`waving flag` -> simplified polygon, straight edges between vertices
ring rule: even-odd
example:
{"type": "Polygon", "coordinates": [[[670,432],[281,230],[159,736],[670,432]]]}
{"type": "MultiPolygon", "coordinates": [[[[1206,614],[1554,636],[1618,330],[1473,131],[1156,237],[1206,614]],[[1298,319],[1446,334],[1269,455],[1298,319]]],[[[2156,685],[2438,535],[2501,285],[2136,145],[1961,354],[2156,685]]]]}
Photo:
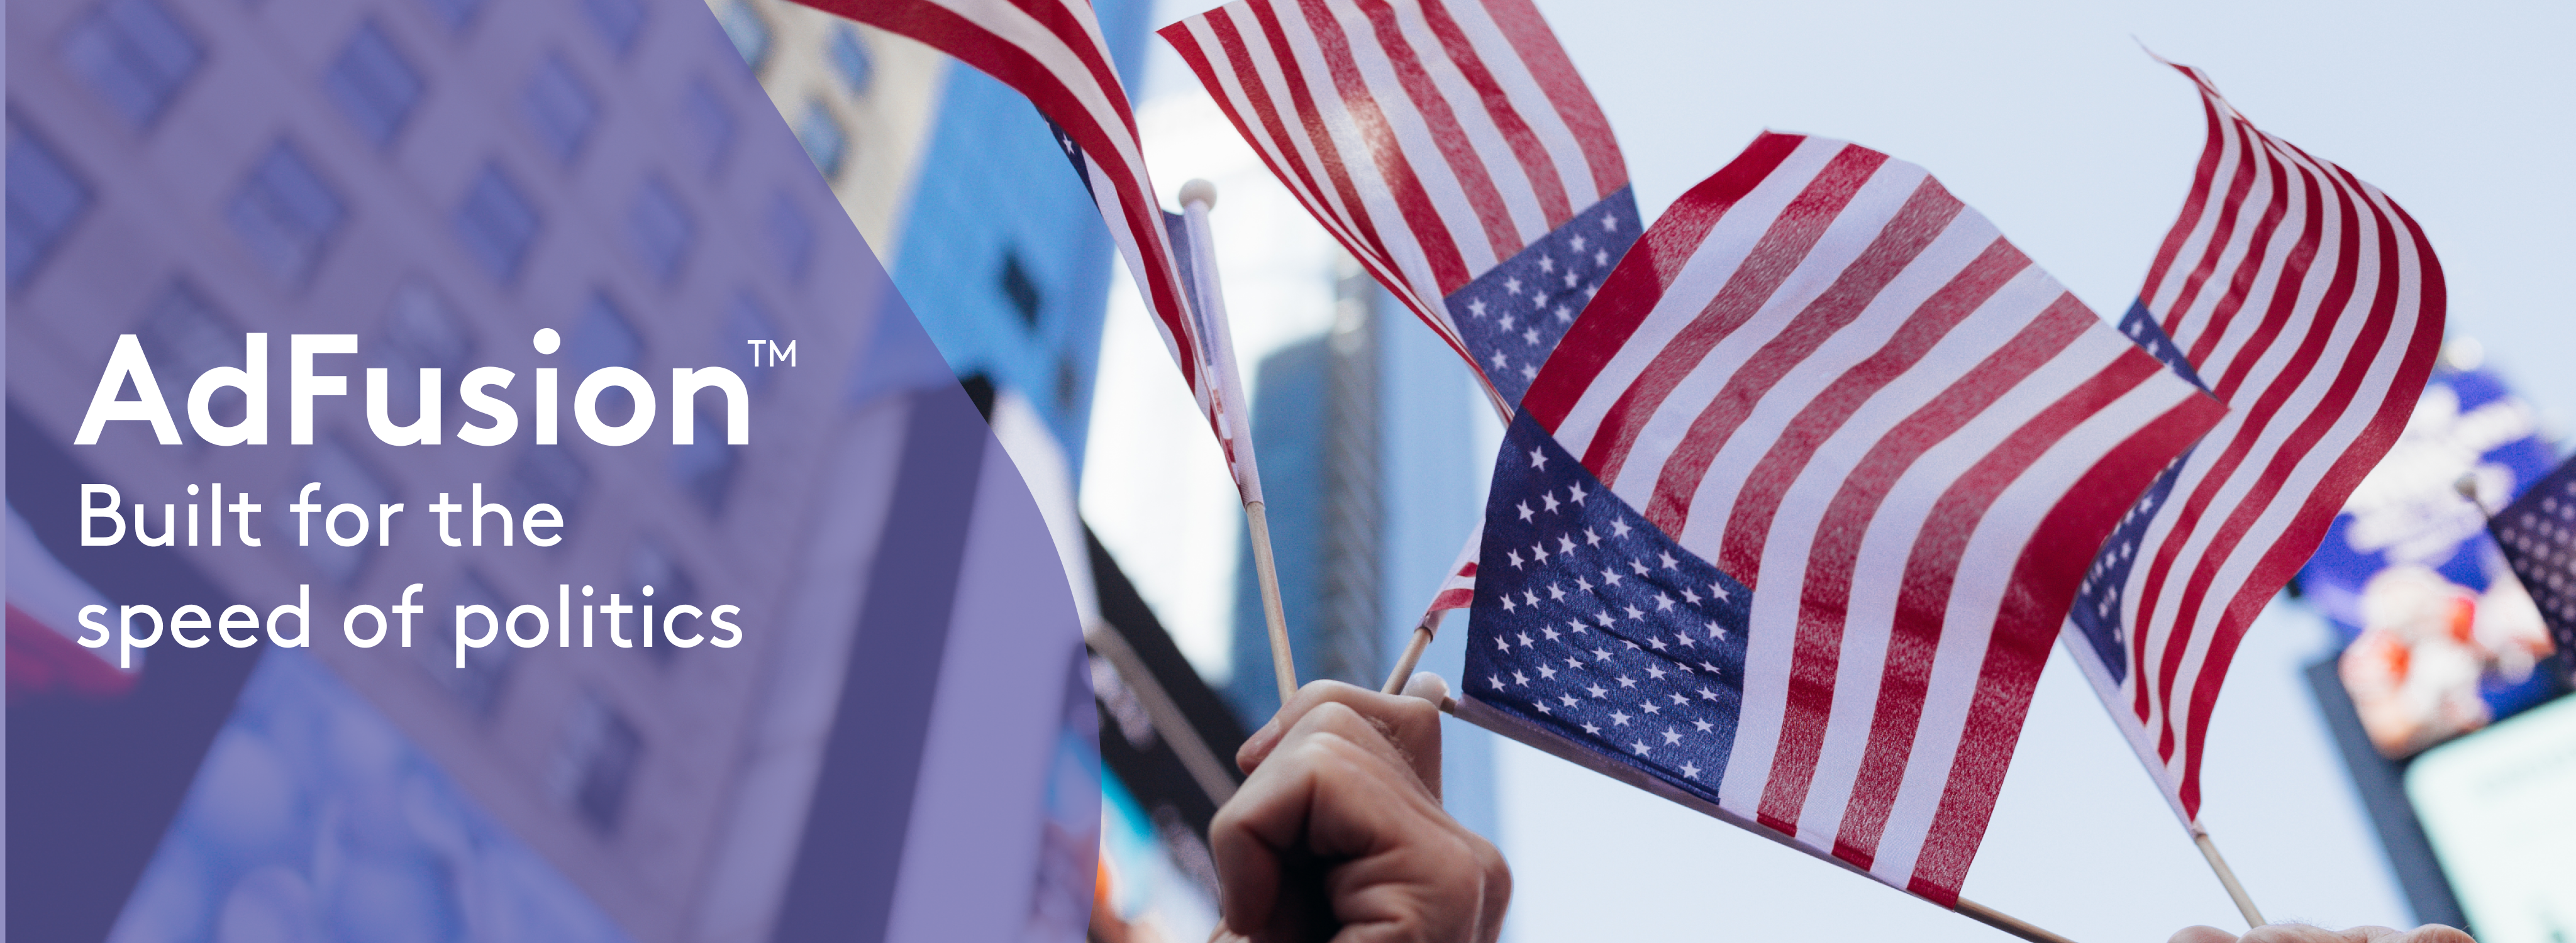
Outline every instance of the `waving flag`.
{"type": "Polygon", "coordinates": [[[2199,70],[2174,66],[2199,87],[2209,131],[2193,187],[2121,329],[2229,407],[2229,414],[2189,455],[2164,472],[2099,552],[2065,630],[2069,648],[2187,825],[2197,822],[2199,767],[2209,717],[2233,653],[2258,612],[2315,551],[2343,504],[2401,433],[2434,364],[2444,326],[2443,273],[2421,229],[2391,199],[2352,174],[2259,130],[2232,107],[2199,70]]]}
{"type": "Polygon", "coordinates": [[[1273,173],[1373,276],[1477,368],[1506,414],[1642,228],[1623,162],[1606,120],[1535,7],[1527,0],[1240,0],[1161,30],[1273,173]]]}
{"type": "Polygon", "coordinates": [[[2488,527],[2502,549],[2502,553],[2546,622],[2557,652],[2576,652],[2576,460],[2569,461],[2535,484],[2491,520],[2488,527]]]}
{"type": "Polygon", "coordinates": [[[1193,286],[1184,272],[1146,170],[1131,105],[1116,73],[1092,7],[1084,0],[799,0],[806,5],[920,41],[984,72],[1028,97],[1050,124],[1097,206],[1188,385],[1219,439],[1246,501],[1258,500],[1258,480],[1248,461],[1248,436],[1236,436],[1231,415],[1244,407],[1226,402],[1226,381],[1215,375],[1232,364],[1230,350],[1220,359],[1201,315],[1192,311],[1193,286]]]}
{"type": "Polygon", "coordinates": [[[2223,409],[2117,334],[1920,168],[1845,142],[1765,133],[1729,166],[1682,197],[1619,267],[1532,386],[1495,467],[1472,621],[1462,714],[1540,746],[1951,906],[1988,819],[2034,685],[2092,551],[2157,472],[2213,424],[2223,409]]]}

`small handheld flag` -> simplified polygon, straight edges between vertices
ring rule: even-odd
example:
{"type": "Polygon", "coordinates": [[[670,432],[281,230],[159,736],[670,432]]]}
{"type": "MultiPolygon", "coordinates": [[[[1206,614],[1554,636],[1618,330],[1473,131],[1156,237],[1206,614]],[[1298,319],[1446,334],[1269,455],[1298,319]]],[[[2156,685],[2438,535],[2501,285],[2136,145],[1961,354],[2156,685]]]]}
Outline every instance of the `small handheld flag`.
{"type": "MultiPolygon", "coordinates": [[[[2576,460],[2569,461],[2535,484],[2491,519],[2488,527],[2502,549],[2504,557],[2539,610],[2558,652],[2576,652],[2576,460]]],[[[2571,681],[2576,681],[2576,669],[2571,669],[2571,681]]]]}
{"type": "Polygon", "coordinates": [[[1276,177],[1372,275],[1477,369],[1499,411],[1507,415],[1592,295],[1642,229],[1619,147],[1596,103],[1531,0],[1237,1],[1160,30],[1276,177]]]}
{"type": "Polygon", "coordinates": [[[1981,839],[2034,686],[2090,555],[2156,473],[2215,423],[2224,409],[2110,329],[1920,168],[1841,141],[1765,133],[1731,164],[1683,196],[1612,275],[1533,383],[1507,433],[1488,500],[1459,715],[1950,907],[1981,839]]]}

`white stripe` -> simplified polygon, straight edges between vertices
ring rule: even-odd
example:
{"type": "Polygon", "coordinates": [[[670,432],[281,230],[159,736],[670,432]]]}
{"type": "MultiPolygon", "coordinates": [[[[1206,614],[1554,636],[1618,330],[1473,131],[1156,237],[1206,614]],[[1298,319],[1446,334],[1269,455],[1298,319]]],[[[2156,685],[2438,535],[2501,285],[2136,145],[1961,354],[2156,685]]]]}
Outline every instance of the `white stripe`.
{"type": "MultiPolygon", "coordinates": [[[[2141,296],[2149,310],[2165,324],[2174,323],[2171,314],[2176,298],[2214,237],[2218,221],[2225,209],[2224,202],[2229,182],[2245,155],[2234,135],[2221,134],[2221,157],[2214,168],[2203,210],[2166,270],[2163,283],[2146,286],[2141,296]]],[[[2177,343],[2189,347],[2185,335],[2196,335],[2198,327],[2186,325],[2182,334],[2170,334],[2177,343]]],[[[2221,127],[2227,126],[2222,115],[2221,127]]]]}
{"type": "MultiPolygon", "coordinates": [[[[2286,166],[2287,198],[2282,202],[2283,220],[2264,249],[2262,262],[2243,294],[2243,302],[2225,325],[2209,325],[2220,330],[2219,340],[2195,365],[2205,382],[2214,383],[2228,372],[2253,343],[2274,298],[2284,293],[2305,293],[2306,286],[2283,285],[2289,262],[2305,231],[2304,218],[2309,210],[2305,182],[2314,173],[2285,154],[2276,154],[2286,166]]],[[[2319,268],[2330,272],[2337,266],[2335,240],[2341,229],[2330,200],[2324,205],[2315,258],[2310,263],[2310,282],[2319,268]]],[[[2224,278],[2213,278],[2213,285],[2223,288],[2238,273],[2229,270],[2224,278]]],[[[2286,341],[2277,337],[2269,346],[2282,347],[2286,341]]],[[[2314,308],[2303,305],[2294,310],[2310,311],[2314,308]]],[[[2269,209],[2268,201],[2259,208],[2269,209]]]]}
{"type": "MultiPolygon", "coordinates": [[[[1516,154],[1478,93],[1432,31],[1418,3],[1391,4],[1401,36],[1408,42],[1443,103],[1448,106],[1476,157],[1501,198],[1515,228],[1511,242],[1515,251],[1544,236],[1551,228],[1516,154]]],[[[1481,276],[1482,269],[1470,273],[1481,276]]]]}
{"type": "MultiPolygon", "coordinates": [[[[2239,159],[2252,167],[2252,178],[2246,193],[2246,202],[2239,206],[2232,229],[2223,243],[2208,276],[2200,284],[2187,309],[2176,311],[2170,307],[2188,280],[2177,278],[2165,317],[2168,323],[2179,321],[2180,330],[2174,333],[2175,343],[2186,351],[2201,343],[2203,336],[2215,330],[2223,330],[2230,325],[2213,321],[2220,301],[2227,296],[2230,281],[2253,249],[2253,237],[2270,202],[2275,170],[2260,149],[2241,153],[2239,159]]],[[[2212,200],[2220,205],[2207,214],[2215,227],[2227,189],[2220,181],[2212,200]]],[[[2244,150],[2230,135],[2230,147],[2244,150]]]]}
{"type": "MultiPolygon", "coordinates": [[[[2123,441],[2197,392],[2167,372],[2158,371],[2061,438],[1994,500],[1962,553],[1961,561],[1990,561],[1994,565],[1961,565],[1943,621],[1948,626],[1993,626],[2014,569],[2042,521],[2077,481],[2123,441]]],[[[1987,632],[1943,632],[1903,782],[1877,849],[1872,871],[1900,886],[1915,872],[1927,836],[1948,788],[1991,635],[1987,632]]],[[[2081,336],[2050,364],[1998,404],[2024,400],[2050,406],[2132,348],[2114,332],[2089,326],[2081,336]]],[[[1983,452],[1953,458],[1963,468],[1983,452]]]]}
{"type": "MultiPolygon", "coordinates": [[[[1487,270],[1502,261],[1497,256],[1483,224],[1469,200],[1464,185],[1439,148],[1414,102],[1406,93],[1382,47],[1377,44],[1364,14],[1346,5],[1333,10],[1363,86],[1394,138],[1400,159],[1410,167],[1471,274],[1487,270]]],[[[1365,140],[1353,124],[1353,140],[1365,140]]],[[[1435,234],[1422,234],[1426,241],[1435,234]]]]}
{"type": "MultiPolygon", "coordinates": [[[[1313,37],[1313,26],[1303,20],[1303,11],[1294,3],[1277,9],[1283,29],[1318,112],[1329,138],[1340,153],[1333,158],[1346,172],[1367,216],[1376,221],[1377,231],[1395,266],[1406,273],[1406,280],[1427,305],[1436,304],[1441,292],[1417,235],[1410,230],[1392,192],[1392,183],[1384,178],[1362,142],[1354,120],[1313,37]]],[[[1325,162],[1316,159],[1311,166],[1322,167],[1325,162]]]]}
{"type": "MultiPolygon", "coordinates": [[[[1706,449],[1709,443],[1691,441],[1691,427],[1746,364],[1754,361],[1802,312],[1835,283],[1868,248],[1925,177],[1920,167],[1889,159],[1865,181],[1787,277],[1741,326],[1709,349],[1648,418],[1609,486],[1634,506],[1648,510],[1664,466],[1678,448],[1706,449]]],[[[1706,511],[1722,525],[1742,481],[1741,475],[1705,475],[1686,526],[1676,537],[1685,546],[1711,560],[1722,530],[1704,526],[1699,512],[1706,511]]],[[[1769,444],[1750,420],[1717,453],[1710,468],[1751,469],[1769,444]]],[[[1777,402],[1782,391],[1775,388],[1756,405],[1777,402]]],[[[1715,295],[1692,295],[1703,306],[1715,295]]],[[[1805,403],[1786,404],[1791,414],[1805,403]]]]}
{"type": "Polygon", "coordinates": [[[1575,455],[1582,456],[1607,411],[1679,331],[1695,317],[1706,301],[1722,288],[1789,201],[1795,199],[1845,143],[1811,137],[1801,143],[1780,165],[1713,225],[1633,333],[1578,398],[1553,434],[1575,455]]]}
{"type": "MultiPolygon", "coordinates": [[[[1598,190],[1582,143],[1532,71],[1495,22],[1483,2],[1459,2],[1445,6],[1510,103],[1543,146],[1568,197],[1571,210],[1578,212],[1609,195],[1598,190]]],[[[1568,91],[1588,96],[1588,89],[1577,88],[1568,91]]]]}

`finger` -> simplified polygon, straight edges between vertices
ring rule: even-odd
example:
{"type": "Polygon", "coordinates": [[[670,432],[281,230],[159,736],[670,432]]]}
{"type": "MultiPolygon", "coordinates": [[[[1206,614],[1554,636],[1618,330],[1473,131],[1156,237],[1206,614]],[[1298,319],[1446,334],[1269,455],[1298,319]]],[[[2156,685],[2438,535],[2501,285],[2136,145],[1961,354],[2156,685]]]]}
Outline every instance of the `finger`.
{"type": "Polygon", "coordinates": [[[1257,767],[1210,824],[1210,848],[1222,879],[1221,908],[1227,925],[1238,932],[1256,935],[1275,922],[1281,905],[1279,894],[1291,865],[1314,858],[1366,855],[1384,838],[1421,827],[1412,820],[1440,815],[1434,800],[1407,768],[1405,760],[1371,720],[1344,704],[1327,701],[1301,707],[1301,715],[1265,754],[1280,760],[1257,767]]]}
{"type": "Polygon", "coordinates": [[[2237,937],[2233,934],[2212,927],[2196,925],[2182,929],[2170,939],[2169,943],[2236,943],[2237,937]]]}
{"type": "Polygon", "coordinates": [[[1421,698],[1386,694],[1335,681],[1318,681],[1307,684],[1266,724],[1248,738],[1238,752],[1238,766],[1250,775],[1307,713],[1325,704],[1339,704],[1370,720],[1434,797],[1440,796],[1440,715],[1436,706],[1421,698]]]}
{"type": "Polygon", "coordinates": [[[2390,943],[2477,943],[2470,935],[2456,928],[2435,924],[2426,924],[2406,933],[2390,943]]]}

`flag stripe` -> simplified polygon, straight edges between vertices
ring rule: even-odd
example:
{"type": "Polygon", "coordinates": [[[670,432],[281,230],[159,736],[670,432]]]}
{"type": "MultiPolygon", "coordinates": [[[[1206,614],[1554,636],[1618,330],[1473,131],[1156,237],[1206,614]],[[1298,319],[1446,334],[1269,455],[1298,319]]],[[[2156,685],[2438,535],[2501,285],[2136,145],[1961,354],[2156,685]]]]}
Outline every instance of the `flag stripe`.
{"type": "Polygon", "coordinates": [[[1482,6],[1509,44],[1537,88],[1543,92],[1568,132],[1555,140],[1569,140],[1579,144],[1591,174],[1596,199],[1627,186],[1628,176],[1622,155],[1608,121],[1536,7],[1530,0],[1487,0],[1482,6]]]}

